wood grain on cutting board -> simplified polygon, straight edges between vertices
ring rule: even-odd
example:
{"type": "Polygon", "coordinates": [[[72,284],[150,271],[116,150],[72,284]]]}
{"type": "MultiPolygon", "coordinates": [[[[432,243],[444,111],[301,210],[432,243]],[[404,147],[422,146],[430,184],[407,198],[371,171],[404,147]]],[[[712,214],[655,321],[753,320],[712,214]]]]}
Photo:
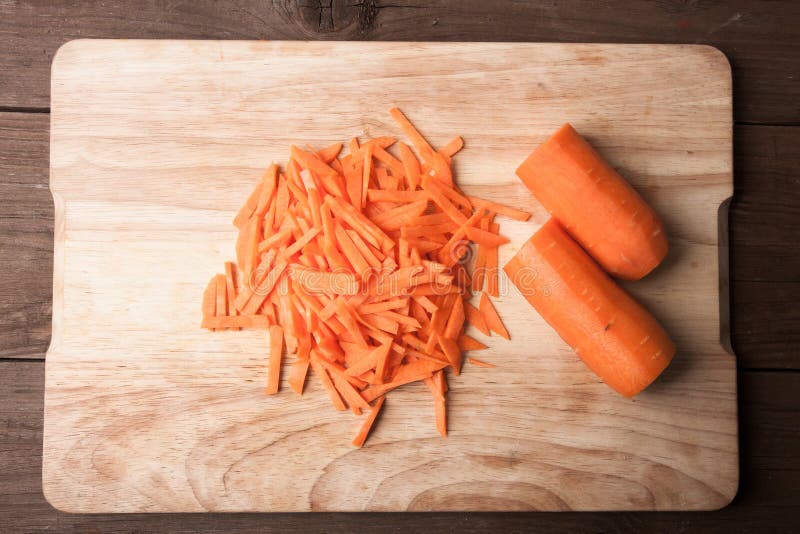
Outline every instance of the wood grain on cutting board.
{"type": "Polygon", "coordinates": [[[54,61],[52,81],[51,184],[56,206],[53,335],[46,365],[43,491],[55,507],[74,512],[375,510],[585,510],[708,509],[722,507],[734,496],[738,482],[735,358],[720,347],[718,206],[732,194],[730,68],[718,50],[703,46],[444,43],[354,43],[159,41],[76,41],[63,46],[54,61]],[[661,380],[632,401],[620,397],[596,379],[506,280],[497,307],[512,334],[512,342],[474,335],[491,346],[479,356],[498,365],[495,369],[469,367],[450,382],[448,438],[437,436],[431,397],[419,383],[392,392],[365,449],[355,450],[348,445],[361,420],[334,410],[312,375],[302,398],[288,391],[264,397],[268,339],[263,331],[211,332],[199,329],[201,293],[210,276],[234,256],[233,215],[270,161],[285,162],[291,143],[321,146],[353,136],[401,135],[387,113],[394,104],[404,110],[435,145],[461,133],[467,146],[455,159],[456,179],[466,192],[533,211],[530,223],[501,220],[501,232],[513,240],[500,251],[504,263],[547,217],[512,172],[527,153],[568,120],[656,207],[669,232],[671,251],[665,263],[643,281],[625,285],[663,322],[678,346],[677,356],[661,380]]]}

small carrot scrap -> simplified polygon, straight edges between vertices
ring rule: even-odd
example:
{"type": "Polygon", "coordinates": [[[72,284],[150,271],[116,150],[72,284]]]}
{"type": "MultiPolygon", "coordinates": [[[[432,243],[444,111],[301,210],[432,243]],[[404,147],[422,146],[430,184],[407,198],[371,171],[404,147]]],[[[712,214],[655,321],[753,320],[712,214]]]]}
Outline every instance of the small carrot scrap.
{"type": "Polygon", "coordinates": [[[385,397],[381,397],[376,401],[375,405],[371,408],[366,420],[364,421],[352,443],[356,448],[361,448],[365,442],[368,435],[385,401],[385,397]]]}
{"type": "Polygon", "coordinates": [[[481,293],[479,308],[489,329],[504,338],[510,340],[509,334],[497,312],[486,293],[481,293]]]}
{"type": "Polygon", "coordinates": [[[279,325],[274,325],[269,327],[270,341],[270,351],[268,377],[266,389],[266,394],[274,394],[278,393],[280,378],[280,374],[284,337],[283,329],[279,325]]]}
{"type": "Polygon", "coordinates": [[[483,350],[489,347],[475,339],[465,334],[464,334],[459,337],[458,341],[458,345],[461,350],[466,351],[483,350]]]}
{"type": "Polygon", "coordinates": [[[491,368],[495,368],[497,366],[496,365],[489,363],[470,357],[467,357],[467,362],[479,367],[491,368]]]}
{"type": "Polygon", "coordinates": [[[507,242],[491,219],[496,214],[524,221],[529,215],[514,208],[465,195],[453,181],[452,159],[465,145],[460,135],[439,148],[430,143],[397,108],[389,112],[411,143],[406,144],[388,136],[349,141],[343,155],[344,143],[335,142],[321,149],[307,145],[291,146],[287,165],[270,164],[233,220],[238,232],[235,248],[237,262],[225,262],[224,274],[214,275],[203,293],[201,327],[215,330],[254,328],[268,330],[270,342],[266,392],[274,395],[280,390],[282,362],[287,361],[286,382],[291,390],[302,396],[310,369],[337,410],[370,411],[353,445],[363,446],[389,391],[413,382],[424,382],[434,395],[436,428],[443,436],[447,434],[446,373],[459,374],[464,352],[485,349],[486,345],[463,333],[467,323],[489,336],[490,329],[508,336],[491,304],[481,303],[480,310],[467,302],[473,290],[494,293],[497,288],[497,250],[507,242]],[[471,271],[462,260],[471,246],[477,247],[477,258],[471,271]]]}

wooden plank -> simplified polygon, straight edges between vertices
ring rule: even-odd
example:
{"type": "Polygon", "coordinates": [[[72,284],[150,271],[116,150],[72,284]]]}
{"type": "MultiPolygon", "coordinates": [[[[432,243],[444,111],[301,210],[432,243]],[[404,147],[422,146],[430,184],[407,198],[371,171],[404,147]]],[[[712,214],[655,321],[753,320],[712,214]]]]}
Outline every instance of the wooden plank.
{"type": "Polygon", "coordinates": [[[446,0],[420,2],[413,0],[337,0],[327,3],[241,1],[230,5],[209,0],[177,4],[153,2],[131,4],[120,0],[76,3],[65,0],[42,2],[25,1],[0,3],[0,49],[16,52],[0,55],[0,106],[49,107],[50,60],[61,43],[78,38],[297,39],[456,41],[534,41],[664,43],[691,43],[715,45],[728,55],[733,65],[736,119],[749,122],[800,123],[800,26],[800,3],[790,0],[765,4],[747,0],[698,2],[652,0],[647,2],[572,0],[555,3],[521,2],[498,4],[493,2],[446,0]]]}
{"type": "Polygon", "coordinates": [[[720,511],[708,513],[575,513],[541,514],[530,513],[500,514],[484,513],[462,514],[442,513],[366,514],[179,514],[97,515],[64,514],[53,509],[43,498],[41,483],[42,426],[44,373],[44,362],[0,362],[0,476],[0,522],[8,532],[172,532],[343,532],[380,530],[390,524],[397,529],[420,532],[457,530],[466,534],[493,531],[527,531],[535,523],[537,532],[584,532],[701,531],[705,532],[760,531],[788,532],[800,530],[800,504],[796,498],[800,460],[796,452],[800,447],[800,427],[796,423],[800,414],[795,395],[800,387],[800,373],[748,372],[740,375],[739,413],[742,429],[741,489],[733,504],[720,511]]]}
{"type": "Polygon", "coordinates": [[[735,359],[719,347],[717,208],[732,192],[730,70],[718,50],[703,46],[460,43],[352,43],[132,41],[84,41],[62,48],[53,69],[51,187],[56,197],[56,259],[53,343],[48,353],[44,476],[46,494],[58,508],[74,511],[530,510],[705,509],[720,507],[734,495],[738,472],[735,414],[735,359]],[[198,328],[200,295],[208,279],[234,251],[232,216],[270,160],[284,161],[290,144],[324,146],[352,135],[401,134],[387,112],[391,103],[403,108],[437,147],[459,132],[467,142],[455,165],[459,183],[466,193],[533,209],[530,223],[503,222],[503,233],[512,241],[499,252],[505,263],[547,217],[512,172],[527,153],[569,118],[628,177],[663,217],[673,247],[669,260],[649,278],[626,286],[656,313],[682,349],[664,378],[633,402],[617,396],[595,378],[512,287],[494,302],[512,335],[511,341],[487,340],[500,367],[488,373],[466,372],[452,382],[450,433],[444,442],[433,426],[407,421],[427,400],[411,387],[393,391],[371,445],[352,455],[347,415],[328,409],[328,398],[315,383],[301,399],[285,394],[263,398],[265,333],[256,331],[211,333],[198,328]],[[568,485],[578,471],[581,487],[568,485]],[[375,470],[387,455],[394,461],[375,470]]]}
{"type": "Polygon", "coordinates": [[[797,245],[800,241],[800,196],[797,179],[797,170],[800,166],[800,128],[740,126],[735,131],[735,196],[731,207],[732,313],[732,340],[741,362],[748,367],[800,369],[800,307],[795,303],[800,302],[800,257],[797,253],[797,245]]]}
{"type": "Polygon", "coordinates": [[[0,358],[43,358],[50,337],[51,315],[53,235],[53,218],[52,197],[47,187],[48,169],[48,132],[49,114],[0,113],[0,228],[0,335],[0,358]]]}

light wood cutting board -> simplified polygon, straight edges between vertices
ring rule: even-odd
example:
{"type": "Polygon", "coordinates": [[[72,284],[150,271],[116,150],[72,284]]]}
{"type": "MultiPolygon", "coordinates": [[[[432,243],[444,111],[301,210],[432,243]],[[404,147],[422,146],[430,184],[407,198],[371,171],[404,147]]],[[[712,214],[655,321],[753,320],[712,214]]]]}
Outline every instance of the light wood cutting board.
{"type": "Polygon", "coordinates": [[[718,208],[732,194],[731,81],[729,65],[721,52],[705,46],[512,44],[135,41],[75,41],[62,47],[54,61],[52,77],[51,184],[56,210],[53,333],[46,368],[43,482],[47,499],[59,509],[75,512],[386,510],[659,510],[719,508],[733,499],[738,483],[735,357],[720,346],[718,208]],[[387,113],[397,104],[436,145],[462,134],[467,146],[455,159],[457,180],[466,192],[531,210],[530,223],[502,222],[502,232],[513,239],[500,253],[503,264],[547,217],[513,173],[525,156],[566,120],[572,122],[663,216],[672,249],[663,266],[642,282],[625,284],[663,323],[679,347],[676,358],[661,380],[633,400],[624,399],[599,382],[511,286],[496,303],[514,339],[491,338],[481,358],[498,364],[496,369],[470,367],[451,381],[449,437],[436,434],[432,401],[421,383],[391,393],[381,419],[364,450],[348,445],[360,422],[349,413],[335,412],[313,378],[302,398],[288,391],[267,398],[263,393],[269,346],[264,331],[212,332],[199,329],[203,285],[233,256],[235,232],[230,220],[269,162],[285,162],[291,143],[321,146],[353,136],[401,135],[387,113]]]}

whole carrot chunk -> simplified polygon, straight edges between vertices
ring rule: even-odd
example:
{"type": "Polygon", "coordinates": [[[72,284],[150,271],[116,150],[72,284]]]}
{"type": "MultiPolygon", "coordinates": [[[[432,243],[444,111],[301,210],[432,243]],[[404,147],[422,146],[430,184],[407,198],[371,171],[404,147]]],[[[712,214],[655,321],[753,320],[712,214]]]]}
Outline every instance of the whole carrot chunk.
{"type": "Polygon", "coordinates": [[[595,150],[570,124],[565,124],[549,139],[539,147],[519,166],[516,173],[532,193],[563,226],[566,231],[610,274],[625,279],[638,280],[654,269],[666,255],[668,246],[662,223],[656,213],[639,195],[595,150]]]}
{"type": "Polygon", "coordinates": [[[665,331],[651,314],[620,287],[568,236],[555,220],[551,219],[519,249],[519,252],[504,267],[506,274],[530,303],[576,353],[605,383],[625,397],[632,397],[648,386],[669,364],[675,352],[675,346],[665,331]]]}

